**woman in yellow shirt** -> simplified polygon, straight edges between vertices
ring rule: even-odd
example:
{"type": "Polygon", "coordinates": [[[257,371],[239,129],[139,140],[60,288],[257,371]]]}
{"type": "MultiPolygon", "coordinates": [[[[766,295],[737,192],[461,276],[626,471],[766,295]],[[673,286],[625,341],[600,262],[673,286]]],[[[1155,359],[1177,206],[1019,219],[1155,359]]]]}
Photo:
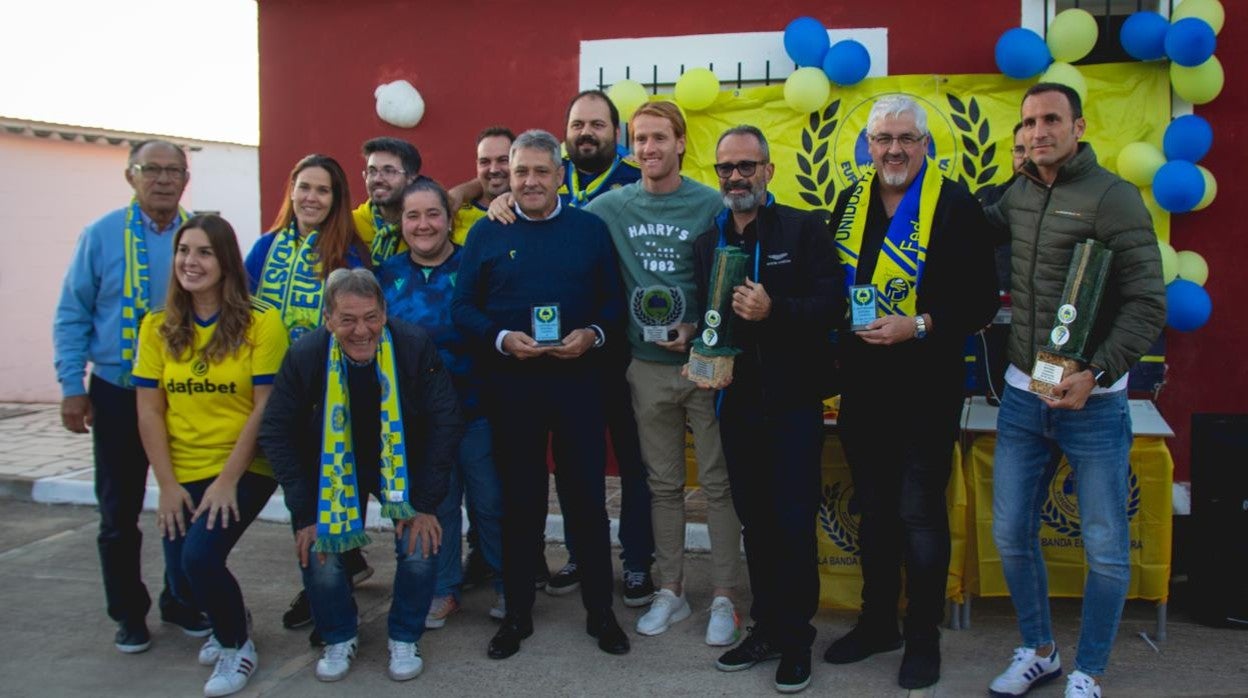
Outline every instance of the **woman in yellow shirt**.
{"type": "Polygon", "coordinates": [[[204,689],[205,696],[225,696],[241,690],[257,665],[257,654],[248,633],[247,613],[237,582],[225,565],[229,552],[277,488],[270,467],[257,453],[256,438],[263,410],[287,345],[287,331],[276,308],[252,299],[233,228],[217,215],[200,215],[187,220],[175,234],[173,275],[164,309],[148,314],[141,327],[135,371],[140,435],[160,488],[157,523],[162,536],[169,589],[181,601],[204,611],[213,625],[213,635],[200,650],[199,663],[216,666],[204,689]]]}

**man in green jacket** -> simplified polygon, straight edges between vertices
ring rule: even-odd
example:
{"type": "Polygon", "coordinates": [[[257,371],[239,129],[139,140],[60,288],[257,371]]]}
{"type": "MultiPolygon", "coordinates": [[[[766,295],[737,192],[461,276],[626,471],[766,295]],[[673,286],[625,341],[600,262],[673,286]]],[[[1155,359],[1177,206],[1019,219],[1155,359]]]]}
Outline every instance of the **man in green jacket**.
{"type": "Polygon", "coordinates": [[[1128,371],[1158,337],[1165,322],[1165,296],[1158,245],[1149,215],[1136,188],[1098,165],[1090,144],[1078,142],[1085,128],[1079,95],[1065,84],[1039,83],[1025,93],[1021,113],[1028,158],[1013,186],[987,212],[991,221],[1010,230],[1013,316],[1008,348],[1007,388],[1000,407],[994,469],[994,536],[1024,639],[1007,670],[991,682],[991,695],[1016,696],[1062,673],[1049,615],[1047,580],[1038,537],[1040,511],[1048,484],[1045,475],[1055,446],[1065,453],[1073,469],[1088,573],[1074,670],[1067,678],[1066,696],[1101,696],[1098,678],[1105,670],[1128,588],[1130,574],[1127,506],[1128,458],[1132,437],[1126,390],[1128,371]],[[1056,385],[1053,399],[1027,391],[1036,354],[1055,325],[1074,246],[1091,238],[1112,250],[1112,263],[1100,309],[1087,340],[1088,364],[1056,385]]]}

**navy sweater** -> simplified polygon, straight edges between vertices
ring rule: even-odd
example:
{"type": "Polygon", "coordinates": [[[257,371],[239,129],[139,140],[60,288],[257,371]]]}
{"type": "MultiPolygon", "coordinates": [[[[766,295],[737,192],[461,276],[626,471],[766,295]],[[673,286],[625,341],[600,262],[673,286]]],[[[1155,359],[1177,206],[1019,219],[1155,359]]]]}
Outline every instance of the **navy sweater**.
{"type": "Polygon", "coordinates": [[[617,329],[623,316],[623,293],[615,254],[606,225],[597,216],[565,206],[554,218],[538,221],[520,219],[508,226],[485,218],[473,226],[462,254],[452,309],[453,320],[486,365],[497,370],[517,370],[521,363],[537,366],[569,363],[549,357],[523,363],[496,351],[494,344],[498,334],[504,329],[532,334],[531,311],[534,305],[559,303],[562,335],[593,324],[603,329],[608,343],[626,341],[617,329]]]}

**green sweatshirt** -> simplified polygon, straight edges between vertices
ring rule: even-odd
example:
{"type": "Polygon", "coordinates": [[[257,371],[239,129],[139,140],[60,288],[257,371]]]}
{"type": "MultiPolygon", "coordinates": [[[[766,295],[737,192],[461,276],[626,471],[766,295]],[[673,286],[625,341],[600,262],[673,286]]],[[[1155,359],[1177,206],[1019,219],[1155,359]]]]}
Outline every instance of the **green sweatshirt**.
{"type": "Polygon", "coordinates": [[[680,188],[668,194],[650,194],[637,182],[606,193],[592,200],[585,209],[603,219],[608,226],[617,254],[626,291],[627,329],[633,357],[668,364],[682,364],[687,357],[646,341],[647,329],[652,338],[666,339],[666,329],[682,322],[697,323],[705,299],[696,298],[693,256],[693,240],[712,226],[714,217],[723,207],[721,195],[712,188],[683,176],[680,188]]]}

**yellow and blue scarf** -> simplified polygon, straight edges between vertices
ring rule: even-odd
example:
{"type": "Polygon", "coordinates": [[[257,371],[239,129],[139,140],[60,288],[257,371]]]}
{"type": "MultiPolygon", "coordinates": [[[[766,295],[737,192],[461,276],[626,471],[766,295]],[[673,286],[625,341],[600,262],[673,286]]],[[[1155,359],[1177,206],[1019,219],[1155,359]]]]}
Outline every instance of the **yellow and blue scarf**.
{"type": "MultiPolygon", "coordinates": [[[[138,331],[142,320],[151,306],[150,274],[145,225],[138,199],[134,197],[127,211],[124,232],[124,253],[125,259],[122,286],[121,311],[121,378],[123,387],[132,387],[132,371],[137,349],[138,331]]],[[[179,228],[190,216],[179,206],[178,217],[173,224],[179,228]]]]}
{"type": "MultiPolygon", "coordinates": [[[[361,499],[368,494],[359,492],[352,438],[346,358],[337,339],[331,334],[329,340],[322,434],[322,450],[315,552],[338,553],[366,545],[369,541],[361,514],[361,499]]],[[[406,448],[392,338],[388,328],[383,328],[375,363],[381,393],[380,416],[380,465],[382,505],[381,516],[397,521],[413,517],[416,512],[409,502],[406,448]]]]}
{"type": "MultiPolygon", "coordinates": [[[[882,314],[912,316],[917,312],[917,288],[923,274],[934,215],[943,178],[931,159],[927,159],[904,195],[891,221],[873,270],[871,284],[877,288],[877,307],[882,314]]],[[[845,271],[846,293],[855,283],[860,252],[865,232],[871,187],[876,175],[875,169],[871,167],[857,183],[836,233],[838,254],[845,271]]]]}
{"type": "Polygon", "coordinates": [[[292,343],[305,333],[319,326],[322,321],[323,282],[320,273],[319,256],[316,251],[318,232],[314,231],[301,241],[296,223],[293,219],[286,229],[273,233],[276,237],[268,251],[255,295],[278,308],[292,343]]]}
{"type": "Polygon", "coordinates": [[[392,257],[406,250],[406,245],[401,234],[400,224],[386,222],[380,208],[369,200],[351,212],[354,222],[361,239],[368,240],[372,265],[375,269],[392,257]]]}

